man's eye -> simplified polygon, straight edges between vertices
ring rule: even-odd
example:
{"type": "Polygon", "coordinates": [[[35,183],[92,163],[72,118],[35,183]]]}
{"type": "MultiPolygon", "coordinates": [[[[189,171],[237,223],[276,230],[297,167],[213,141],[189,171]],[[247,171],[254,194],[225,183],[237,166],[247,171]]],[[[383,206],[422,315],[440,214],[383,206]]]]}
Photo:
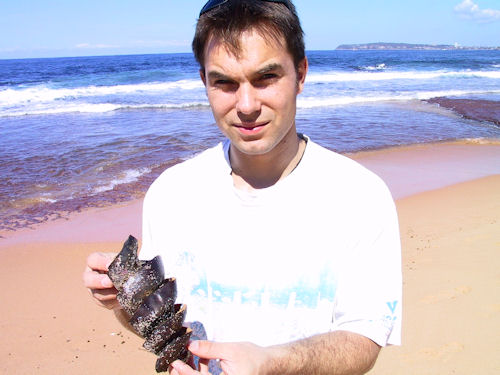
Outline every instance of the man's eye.
{"type": "Polygon", "coordinates": [[[255,87],[266,87],[273,84],[277,79],[278,75],[274,73],[265,73],[267,74],[263,74],[257,78],[254,82],[255,87]]]}
{"type": "Polygon", "coordinates": [[[223,90],[221,91],[228,92],[234,91],[237,89],[237,85],[238,84],[233,81],[224,79],[218,79],[213,82],[213,87],[216,89],[223,90]]]}
{"type": "Polygon", "coordinates": [[[231,86],[235,84],[233,81],[229,80],[219,79],[220,80],[216,80],[214,83],[215,86],[231,86]]]}
{"type": "Polygon", "coordinates": [[[272,84],[279,78],[278,74],[274,73],[267,73],[261,75],[256,82],[256,85],[261,86],[259,85],[264,85],[266,86],[272,84]]]}
{"type": "Polygon", "coordinates": [[[266,82],[271,81],[277,77],[277,75],[273,73],[265,73],[267,74],[263,74],[256,80],[259,82],[266,82]]]}

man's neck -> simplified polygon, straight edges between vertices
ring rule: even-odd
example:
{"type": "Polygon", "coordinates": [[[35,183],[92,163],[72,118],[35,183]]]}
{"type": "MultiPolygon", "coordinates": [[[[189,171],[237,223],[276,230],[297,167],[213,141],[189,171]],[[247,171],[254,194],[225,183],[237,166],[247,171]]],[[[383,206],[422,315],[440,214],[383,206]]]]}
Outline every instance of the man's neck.
{"type": "Polygon", "coordinates": [[[229,152],[230,156],[234,186],[238,189],[250,191],[257,189],[266,188],[273,185],[290,174],[296,167],[299,163],[305,150],[306,145],[306,141],[294,133],[294,137],[289,137],[278,145],[269,153],[262,155],[249,155],[238,152],[238,150],[231,148],[229,152]]]}

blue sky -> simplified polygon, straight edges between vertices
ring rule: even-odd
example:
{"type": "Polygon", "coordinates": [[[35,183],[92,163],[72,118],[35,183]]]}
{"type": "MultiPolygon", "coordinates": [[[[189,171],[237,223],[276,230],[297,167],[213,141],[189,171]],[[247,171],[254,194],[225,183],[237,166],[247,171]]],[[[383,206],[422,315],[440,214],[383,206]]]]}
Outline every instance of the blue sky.
{"type": "MultiPolygon", "coordinates": [[[[189,52],[197,14],[206,0],[0,0],[0,58],[17,58],[182,52],[189,52]]],[[[500,0],[352,0],[344,1],[322,0],[294,0],[305,32],[307,49],[334,49],[341,44],[379,42],[400,42],[413,43],[494,46],[500,46],[500,0]]]]}

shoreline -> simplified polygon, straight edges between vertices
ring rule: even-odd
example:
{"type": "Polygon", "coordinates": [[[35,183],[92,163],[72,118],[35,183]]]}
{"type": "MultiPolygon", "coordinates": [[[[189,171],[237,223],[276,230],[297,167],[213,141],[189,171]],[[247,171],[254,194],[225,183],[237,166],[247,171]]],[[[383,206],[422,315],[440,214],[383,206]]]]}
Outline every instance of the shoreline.
{"type": "Polygon", "coordinates": [[[90,208],[77,212],[70,213],[67,217],[45,222],[17,230],[0,232],[0,252],[3,247],[25,243],[80,243],[113,242],[125,240],[130,233],[141,239],[142,207],[143,198],[135,200],[99,208],[90,208]]]}
{"type": "Polygon", "coordinates": [[[391,147],[378,150],[362,151],[346,155],[357,161],[380,176],[386,182],[395,200],[423,192],[441,188],[459,183],[493,175],[500,174],[500,140],[464,140],[417,144],[391,147]]]}
{"type": "MultiPolygon", "coordinates": [[[[500,140],[485,139],[487,140],[463,140],[395,146],[386,148],[342,154],[353,159],[379,175],[387,184],[395,200],[416,194],[500,173],[500,140]]],[[[108,205],[101,207],[89,207],[77,212],[71,212],[55,219],[14,230],[0,230],[0,249],[4,246],[26,241],[39,242],[100,242],[119,241],[132,234],[137,238],[141,238],[142,205],[143,197],[132,200],[108,205]],[[77,224],[81,230],[76,229],[77,224]]]]}

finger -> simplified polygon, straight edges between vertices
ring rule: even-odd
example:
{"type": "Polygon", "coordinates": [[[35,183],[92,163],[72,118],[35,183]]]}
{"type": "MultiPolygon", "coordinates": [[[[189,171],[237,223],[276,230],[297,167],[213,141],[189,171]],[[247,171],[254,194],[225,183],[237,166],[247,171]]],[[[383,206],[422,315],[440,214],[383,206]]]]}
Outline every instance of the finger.
{"type": "Polygon", "coordinates": [[[116,256],[116,253],[95,252],[90,254],[87,258],[87,265],[90,269],[94,270],[103,271],[107,271],[110,264],[116,256]]]}
{"type": "Polygon", "coordinates": [[[197,371],[193,369],[188,365],[180,360],[175,360],[171,365],[172,369],[171,374],[175,374],[174,370],[175,371],[180,375],[197,375],[201,374],[197,371]]]}
{"type": "Polygon", "coordinates": [[[225,358],[225,354],[227,346],[227,344],[214,342],[210,341],[201,340],[192,341],[189,345],[188,350],[192,353],[202,358],[209,359],[221,359],[225,358]]]}
{"type": "Polygon", "coordinates": [[[109,288],[107,289],[87,289],[93,298],[94,302],[95,302],[100,306],[109,309],[121,308],[117,298],[118,291],[114,288],[109,288]]]}
{"type": "Polygon", "coordinates": [[[102,274],[96,271],[91,271],[93,270],[86,269],[83,274],[83,282],[85,287],[92,289],[101,289],[112,288],[113,284],[111,280],[107,274],[102,274]]]}
{"type": "Polygon", "coordinates": [[[104,302],[105,301],[109,301],[116,300],[118,291],[114,288],[111,288],[107,289],[89,289],[93,297],[100,301],[104,302]]]}
{"type": "Polygon", "coordinates": [[[199,363],[199,372],[204,375],[210,375],[209,370],[209,359],[206,359],[200,358],[199,363]]]}

